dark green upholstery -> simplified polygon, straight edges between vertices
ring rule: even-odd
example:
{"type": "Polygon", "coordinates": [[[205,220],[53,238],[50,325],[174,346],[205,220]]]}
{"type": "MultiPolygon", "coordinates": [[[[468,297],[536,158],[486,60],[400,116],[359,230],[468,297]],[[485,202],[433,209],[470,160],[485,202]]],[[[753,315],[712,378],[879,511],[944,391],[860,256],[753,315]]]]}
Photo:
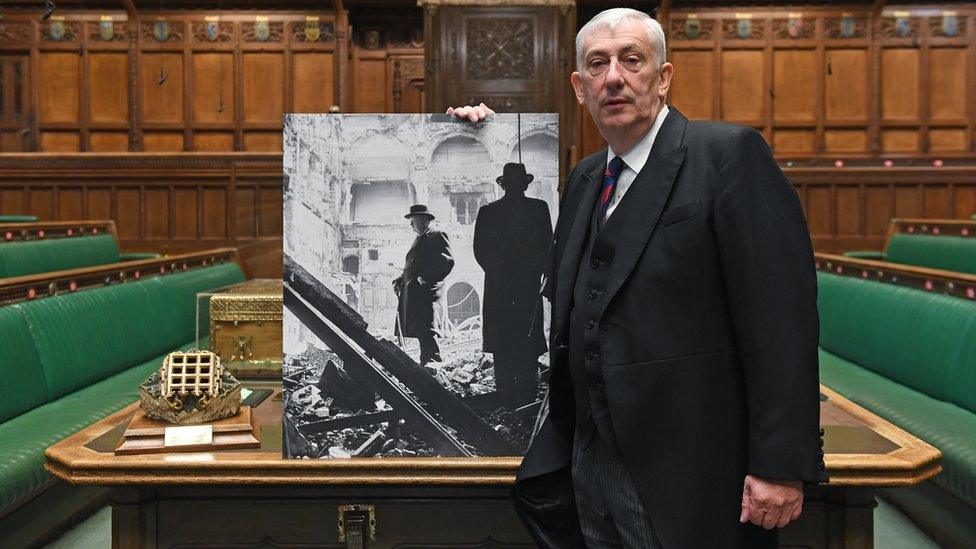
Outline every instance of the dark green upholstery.
{"type": "Polygon", "coordinates": [[[138,399],[138,385],[160,366],[164,353],[104,380],[100,381],[55,401],[36,408],[0,425],[0,508],[5,507],[30,493],[41,485],[49,477],[43,467],[46,448],[102,418],[124,407],[138,399]]]}
{"type": "Polygon", "coordinates": [[[0,383],[0,390],[4,391],[0,403],[0,423],[5,421],[48,401],[48,390],[43,370],[30,333],[20,311],[11,307],[0,307],[0,383]]]}
{"type": "Polygon", "coordinates": [[[821,349],[820,364],[821,382],[862,406],[940,449],[943,454],[942,463],[944,471],[933,479],[936,483],[976,507],[976,414],[960,407],[931,397],[870,371],[821,349]]]}
{"type": "Polygon", "coordinates": [[[976,509],[976,302],[894,285],[825,273],[818,273],[819,289],[818,302],[821,319],[820,342],[820,374],[822,383],[871,411],[935,446],[943,452],[943,471],[933,482],[976,509]]]}
{"type": "Polygon", "coordinates": [[[47,477],[43,469],[44,451],[51,444],[136,400],[138,385],[159,365],[167,351],[192,346],[195,326],[195,296],[197,292],[242,281],[244,277],[237,264],[229,263],[204,268],[0,307],[0,388],[3,392],[0,411],[0,510],[40,487],[47,477]]]}
{"type": "Polygon", "coordinates": [[[940,236],[897,233],[892,236],[886,250],[886,260],[891,262],[966,273],[976,274],[976,238],[953,236],[940,236]]]}
{"type": "Polygon", "coordinates": [[[823,273],[818,274],[821,323],[821,346],[828,351],[904,385],[938,399],[955,404],[976,413],[976,302],[887,284],[823,273]]]}
{"type": "Polygon", "coordinates": [[[34,222],[38,221],[38,217],[33,215],[0,215],[0,223],[27,223],[34,222]]]}
{"type": "Polygon", "coordinates": [[[18,276],[99,265],[119,262],[119,250],[117,242],[112,234],[100,235],[0,243],[0,278],[18,276]]]}

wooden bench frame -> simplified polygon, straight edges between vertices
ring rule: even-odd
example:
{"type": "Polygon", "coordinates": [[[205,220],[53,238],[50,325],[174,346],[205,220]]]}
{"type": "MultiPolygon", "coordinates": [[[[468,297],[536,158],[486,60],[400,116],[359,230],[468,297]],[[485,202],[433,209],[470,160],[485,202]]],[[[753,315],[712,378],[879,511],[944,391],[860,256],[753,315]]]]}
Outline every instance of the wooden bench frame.
{"type": "Polygon", "coordinates": [[[971,300],[976,300],[976,275],[881,261],[855,258],[831,254],[815,253],[815,266],[817,271],[867,280],[871,280],[971,300]]]}
{"type": "Polygon", "coordinates": [[[10,242],[20,242],[46,240],[79,237],[90,235],[109,234],[118,242],[118,236],[114,220],[81,220],[79,221],[54,221],[19,223],[0,223],[0,245],[10,242]]]}
{"type": "Polygon", "coordinates": [[[237,263],[244,272],[236,248],[216,248],[197,252],[147,259],[121,262],[89,267],[0,279],[0,306],[25,301],[135,280],[168,274],[228,262],[237,263]]]}

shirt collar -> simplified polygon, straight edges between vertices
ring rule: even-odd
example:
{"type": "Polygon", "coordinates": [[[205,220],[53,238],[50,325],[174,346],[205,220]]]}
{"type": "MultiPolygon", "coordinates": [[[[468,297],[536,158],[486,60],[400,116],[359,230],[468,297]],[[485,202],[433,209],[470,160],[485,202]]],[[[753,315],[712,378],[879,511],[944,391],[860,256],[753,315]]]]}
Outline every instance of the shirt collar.
{"type": "MultiPolygon", "coordinates": [[[[664,105],[656,118],[654,123],[645,136],[634,145],[625,153],[620,155],[626,166],[636,173],[640,173],[648,158],[652,148],[655,139],[669,111],[668,105],[664,105]]],[[[613,150],[608,148],[607,163],[617,155],[613,150]]]]}

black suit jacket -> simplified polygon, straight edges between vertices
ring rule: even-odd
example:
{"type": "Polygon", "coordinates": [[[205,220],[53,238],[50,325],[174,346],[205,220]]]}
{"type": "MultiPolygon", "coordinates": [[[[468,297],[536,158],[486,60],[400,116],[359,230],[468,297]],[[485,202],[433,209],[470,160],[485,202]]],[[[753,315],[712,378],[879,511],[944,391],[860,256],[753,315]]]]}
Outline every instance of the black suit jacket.
{"type": "MultiPolygon", "coordinates": [[[[664,547],[755,547],[775,544],[775,537],[757,526],[738,524],[743,481],[747,473],[766,478],[825,482],[819,426],[816,283],[811,243],[797,193],[778,167],[761,135],[749,128],[714,122],[690,122],[672,107],[657,136],[648,160],[623,199],[631,200],[606,287],[607,299],[598,324],[603,376],[611,419],[624,461],[635,480],[664,547]]],[[[573,291],[586,234],[605,168],[606,150],[581,160],[568,177],[554,239],[547,291],[552,303],[550,414],[523,461],[515,491],[518,512],[541,545],[551,547],[581,547],[568,471],[575,407],[568,369],[568,330],[573,291]]]]}

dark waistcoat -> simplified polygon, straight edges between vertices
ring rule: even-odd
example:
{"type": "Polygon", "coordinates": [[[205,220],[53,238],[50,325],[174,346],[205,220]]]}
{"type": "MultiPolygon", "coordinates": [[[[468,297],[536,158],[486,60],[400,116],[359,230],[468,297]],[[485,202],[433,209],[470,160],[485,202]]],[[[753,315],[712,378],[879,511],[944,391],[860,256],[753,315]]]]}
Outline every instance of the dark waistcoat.
{"type": "Polygon", "coordinates": [[[586,444],[596,431],[613,454],[619,454],[619,446],[611,424],[603,381],[598,319],[605,302],[607,281],[621,229],[631,206],[627,192],[616,207],[602,229],[598,229],[599,200],[591,215],[587,241],[578,268],[569,325],[569,364],[575,399],[577,432],[583,437],[582,443],[586,444]]]}

